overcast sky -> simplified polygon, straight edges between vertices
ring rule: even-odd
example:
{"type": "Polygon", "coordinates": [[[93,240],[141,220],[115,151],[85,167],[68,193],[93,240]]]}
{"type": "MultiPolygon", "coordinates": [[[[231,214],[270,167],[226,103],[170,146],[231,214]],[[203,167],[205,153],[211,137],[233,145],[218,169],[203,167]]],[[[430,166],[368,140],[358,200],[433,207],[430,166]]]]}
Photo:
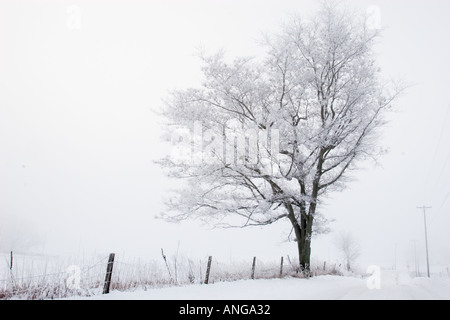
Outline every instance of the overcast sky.
{"type": "MultiPolygon", "coordinates": [[[[160,141],[159,121],[152,110],[157,110],[170,89],[196,86],[200,78],[200,65],[195,53],[200,46],[212,51],[225,47],[230,56],[263,54],[258,44],[263,32],[277,31],[281,22],[287,20],[293,12],[308,16],[317,6],[316,1],[261,0],[93,1],[8,1],[0,0],[0,231],[2,236],[0,250],[8,251],[19,245],[25,250],[49,254],[91,252],[113,252],[158,257],[161,248],[170,253],[179,245],[181,251],[194,257],[211,255],[225,259],[250,259],[254,255],[269,260],[288,254],[296,256],[296,244],[284,242],[290,230],[288,222],[264,228],[213,230],[194,221],[175,225],[154,218],[163,210],[162,198],[170,184],[154,163],[168,147],[160,141]]],[[[312,257],[319,260],[335,259],[336,249],[333,244],[336,235],[346,230],[358,238],[364,252],[360,264],[393,264],[396,249],[398,265],[414,264],[413,240],[417,240],[418,254],[424,270],[424,249],[423,214],[416,206],[432,206],[427,212],[431,264],[450,264],[450,100],[448,94],[450,87],[449,1],[439,0],[354,1],[347,2],[364,13],[371,4],[379,8],[382,26],[386,29],[377,47],[378,61],[384,76],[403,79],[414,84],[398,102],[379,143],[390,150],[376,165],[366,163],[345,191],[333,194],[321,211],[327,218],[336,220],[330,225],[334,232],[314,239],[312,257]]]]}

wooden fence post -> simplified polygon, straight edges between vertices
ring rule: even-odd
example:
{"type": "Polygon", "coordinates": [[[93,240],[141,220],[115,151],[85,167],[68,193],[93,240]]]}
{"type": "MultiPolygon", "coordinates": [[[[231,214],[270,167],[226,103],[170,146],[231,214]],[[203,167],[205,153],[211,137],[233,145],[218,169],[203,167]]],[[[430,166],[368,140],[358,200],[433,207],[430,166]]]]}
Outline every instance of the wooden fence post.
{"type": "Polygon", "coordinates": [[[9,266],[10,272],[11,281],[14,285],[14,280],[13,269],[12,271],[13,267],[13,251],[11,251],[10,254],[10,264],[9,266]]]}
{"type": "Polygon", "coordinates": [[[210,269],[211,268],[212,256],[209,256],[208,261],[207,267],[205,280],[204,283],[207,284],[209,283],[210,269]]]}
{"type": "Polygon", "coordinates": [[[113,268],[115,254],[113,253],[112,252],[109,256],[105,279],[103,291],[103,294],[107,294],[109,293],[111,280],[113,268]]]}
{"type": "Polygon", "coordinates": [[[281,259],[280,268],[280,272],[279,276],[282,277],[283,269],[283,261],[284,257],[282,255],[281,259]]]}
{"type": "Polygon", "coordinates": [[[252,269],[251,278],[252,279],[254,279],[255,269],[256,261],[256,257],[253,257],[252,269]]]}

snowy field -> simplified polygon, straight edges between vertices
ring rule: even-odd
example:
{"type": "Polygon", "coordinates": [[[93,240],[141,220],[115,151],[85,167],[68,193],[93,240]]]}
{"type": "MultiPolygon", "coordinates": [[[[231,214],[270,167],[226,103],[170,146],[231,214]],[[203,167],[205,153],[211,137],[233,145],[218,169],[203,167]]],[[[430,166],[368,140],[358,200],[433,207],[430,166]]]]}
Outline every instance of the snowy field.
{"type": "Polygon", "coordinates": [[[320,276],[307,279],[292,278],[260,280],[244,280],[232,282],[223,282],[206,285],[192,285],[157,289],[139,290],[131,292],[124,292],[114,291],[106,295],[98,295],[87,298],[71,298],[75,299],[116,300],[450,300],[450,278],[411,278],[406,274],[389,271],[381,271],[380,289],[368,289],[367,279],[345,276],[320,276]]]}

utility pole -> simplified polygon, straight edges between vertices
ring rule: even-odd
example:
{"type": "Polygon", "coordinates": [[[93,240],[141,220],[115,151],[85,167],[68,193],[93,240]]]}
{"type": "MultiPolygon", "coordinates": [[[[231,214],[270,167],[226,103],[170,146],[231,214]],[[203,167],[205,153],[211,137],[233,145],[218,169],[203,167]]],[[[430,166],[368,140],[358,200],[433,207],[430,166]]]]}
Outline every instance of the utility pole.
{"type": "Polygon", "coordinates": [[[412,241],[414,245],[414,253],[415,269],[415,275],[417,278],[418,274],[418,265],[417,261],[416,246],[416,241],[418,240],[412,240],[412,241]]]}
{"type": "Polygon", "coordinates": [[[396,270],[397,264],[397,243],[395,243],[394,250],[394,270],[396,270]]]}
{"type": "Polygon", "coordinates": [[[429,260],[428,245],[427,232],[426,213],[426,209],[431,209],[431,207],[428,207],[424,205],[425,206],[419,207],[416,208],[419,209],[423,209],[424,217],[425,238],[426,253],[427,271],[427,277],[430,278],[429,260]]]}

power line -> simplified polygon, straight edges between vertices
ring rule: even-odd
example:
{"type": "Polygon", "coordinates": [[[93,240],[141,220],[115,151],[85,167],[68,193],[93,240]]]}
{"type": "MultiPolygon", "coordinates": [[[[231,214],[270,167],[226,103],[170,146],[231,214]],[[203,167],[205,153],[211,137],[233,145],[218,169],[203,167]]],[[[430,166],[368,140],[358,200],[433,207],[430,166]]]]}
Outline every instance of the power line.
{"type": "MultiPolygon", "coordinates": [[[[443,135],[446,125],[448,116],[450,109],[450,105],[449,103],[444,119],[438,140],[438,142],[434,151],[432,161],[429,167],[428,173],[425,180],[424,186],[425,190],[427,190],[428,184],[431,174],[432,169],[433,169],[437,154],[440,147],[443,135]]],[[[440,180],[440,176],[439,175],[438,180],[440,180]]]]}
{"type": "Polygon", "coordinates": [[[444,205],[446,202],[450,195],[450,191],[449,191],[439,207],[436,213],[433,217],[431,221],[431,223],[433,223],[441,211],[441,210],[444,206],[444,205]]]}
{"type": "Polygon", "coordinates": [[[450,161],[450,149],[446,157],[442,167],[439,171],[439,176],[437,181],[435,185],[433,190],[433,194],[435,194],[436,189],[441,181],[444,175],[447,165],[450,161]]]}

